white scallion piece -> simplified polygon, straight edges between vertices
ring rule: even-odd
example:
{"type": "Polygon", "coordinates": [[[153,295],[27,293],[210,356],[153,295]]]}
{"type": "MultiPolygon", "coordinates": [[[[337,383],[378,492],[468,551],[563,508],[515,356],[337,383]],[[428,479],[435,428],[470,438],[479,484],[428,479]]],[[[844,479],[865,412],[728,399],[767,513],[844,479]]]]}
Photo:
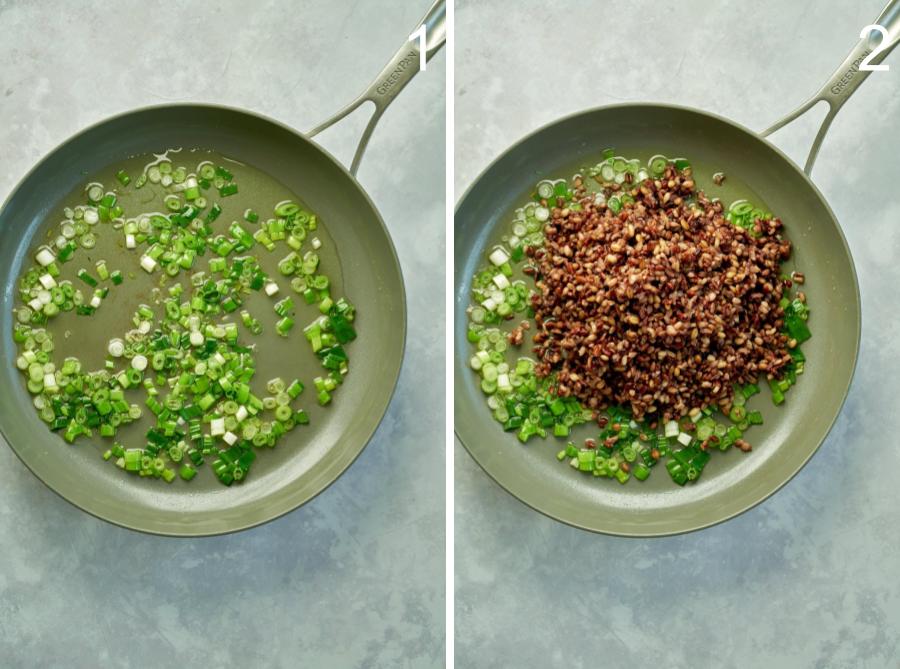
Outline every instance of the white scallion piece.
{"type": "Polygon", "coordinates": [[[38,251],[36,255],[36,260],[41,266],[45,267],[51,264],[55,261],[55,256],[49,248],[45,247],[41,247],[38,251]]]}
{"type": "Polygon", "coordinates": [[[508,375],[509,374],[503,373],[498,375],[497,380],[497,389],[499,392],[506,393],[512,392],[513,388],[508,375]]]}
{"type": "Polygon", "coordinates": [[[40,284],[46,289],[49,290],[52,288],[57,286],[55,279],[49,274],[44,274],[39,277],[40,284]]]}
{"type": "Polygon", "coordinates": [[[140,260],[140,264],[143,269],[149,273],[153,272],[157,265],[157,262],[151,257],[147,255],[142,255],[140,260]]]}
{"type": "Polygon", "coordinates": [[[312,244],[313,249],[317,250],[322,247],[322,242],[317,237],[313,237],[311,241],[311,246],[312,244]]]}
{"type": "Polygon", "coordinates": [[[240,423],[242,422],[248,417],[249,413],[246,406],[240,405],[235,415],[236,420],[240,423]]]}
{"type": "Polygon", "coordinates": [[[546,222],[550,217],[550,209],[541,206],[536,208],[534,212],[534,218],[540,222],[546,222]]]}
{"type": "Polygon", "coordinates": [[[505,275],[501,273],[494,276],[492,280],[495,285],[501,290],[503,290],[511,285],[508,279],[505,275]]]}
{"type": "Polygon", "coordinates": [[[98,308],[101,304],[102,300],[100,296],[95,294],[92,298],[89,305],[95,309],[98,308]]]}
{"type": "Polygon", "coordinates": [[[493,250],[489,256],[490,262],[496,266],[502,265],[509,261],[509,256],[503,248],[498,247],[493,250]]]}
{"type": "Polygon", "coordinates": [[[273,296],[279,292],[279,288],[277,283],[270,281],[265,284],[265,292],[269,297],[273,296]]]}
{"type": "Polygon", "coordinates": [[[664,429],[664,433],[665,437],[669,438],[678,436],[680,430],[677,422],[673,420],[666,422],[664,429]]]}
{"type": "Polygon", "coordinates": [[[544,199],[548,199],[552,197],[554,193],[554,184],[551,182],[546,180],[541,182],[537,185],[537,193],[540,198],[544,199]]]}
{"type": "Polygon", "coordinates": [[[102,184],[98,183],[93,183],[88,185],[86,192],[87,196],[89,200],[95,202],[99,202],[103,198],[104,194],[102,184]]]}
{"type": "Polygon", "coordinates": [[[683,432],[678,433],[677,441],[684,446],[688,446],[691,442],[692,438],[690,434],[683,432]]]}
{"type": "Polygon", "coordinates": [[[227,430],[223,436],[223,440],[230,445],[234,445],[238,439],[237,435],[227,430]]]}
{"type": "Polygon", "coordinates": [[[195,330],[190,333],[190,342],[192,346],[199,346],[204,343],[205,339],[202,333],[196,330],[195,330]]]}
{"type": "Polygon", "coordinates": [[[143,355],[139,354],[135,355],[131,362],[131,366],[135,369],[139,371],[143,371],[147,368],[148,364],[148,359],[143,355]]]}
{"type": "Polygon", "coordinates": [[[131,249],[136,248],[136,242],[135,235],[130,233],[126,235],[126,248],[131,249]]]}
{"type": "Polygon", "coordinates": [[[84,210],[84,222],[90,225],[96,225],[99,221],[99,215],[96,209],[92,208],[84,210]]]}
{"type": "Polygon", "coordinates": [[[210,422],[210,431],[212,436],[220,436],[225,434],[225,422],[224,418],[213,418],[210,422]]]}
{"type": "Polygon", "coordinates": [[[490,311],[494,311],[497,306],[493,299],[489,298],[480,303],[485,310],[490,311]]]}
{"type": "Polygon", "coordinates": [[[108,346],[108,353],[113,357],[120,357],[124,354],[125,346],[123,340],[119,338],[115,338],[110,340],[108,346]]]}

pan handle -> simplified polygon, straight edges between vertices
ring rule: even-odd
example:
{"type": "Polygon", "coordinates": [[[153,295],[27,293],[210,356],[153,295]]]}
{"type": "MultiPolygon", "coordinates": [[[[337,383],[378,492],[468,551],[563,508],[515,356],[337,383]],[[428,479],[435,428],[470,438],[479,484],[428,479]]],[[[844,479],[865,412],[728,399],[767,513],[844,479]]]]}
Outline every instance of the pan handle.
{"type": "Polygon", "coordinates": [[[445,0],[436,0],[424,17],[417,25],[410,39],[400,48],[366,90],[355,99],[328,119],[307,133],[307,137],[311,138],[347,116],[367,101],[374,103],[375,111],[361,137],[350,167],[350,173],[355,177],[365,150],[377,123],[386,109],[397,95],[413,78],[420,71],[420,39],[414,36],[421,27],[425,26],[425,61],[430,60],[444,44],[446,39],[446,13],[445,0]]]}
{"type": "Polygon", "coordinates": [[[761,133],[761,137],[766,137],[798,118],[820,102],[828,102],[829,110],[822,123],[810,149],[804,169],[805,173],[809,176],[825,135],[838,111],[854,92],[871,73],[871,71],[858,69],[866,57],[875,52],[868,60],[869,65],[876,65],[882,62],[900,40],[900,0],[891,0],[873,23],[884,28],[884,33],[880,34],[874,30],[866,30],[849,55],[817,93],[792,112],[761,133]]]}

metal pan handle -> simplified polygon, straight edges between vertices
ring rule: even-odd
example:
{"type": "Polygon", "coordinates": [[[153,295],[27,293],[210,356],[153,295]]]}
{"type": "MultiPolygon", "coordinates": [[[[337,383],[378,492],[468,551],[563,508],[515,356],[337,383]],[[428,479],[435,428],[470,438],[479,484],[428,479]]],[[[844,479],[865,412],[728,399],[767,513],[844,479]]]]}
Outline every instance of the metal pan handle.
{"type": "MultiPolygon", "coordinates": [[[[350,173],[356,177],[361,160],[375,127],[385,110],[399,93],[413,78],[420,71],[420,52],[418,39],[413,39],[404,43],[366,90],[355,99],[328,119],[308,132],[307,136],[311,138],[347,116],[367,101],[371,101],[375,106],[375,111],[361,137],[350,167],[350,173]]],[[[445,0],[436,0],[424,17],[417,25],[414,33],[425,25],[425,57],[427,62],[444,45],[446,38],[446,13],[445,0]]]]}
{"type": "Polygon", "coordinates": [[[798,118],[821,101],[828,102],[829,109],[813,142],[804,167],[804,172],[809,176],[825,135],[838,111],[854,92],[872,72],[858,69],[860,65],[873,51],[878,51],[868,62],[872,65],[880,64],[900,41],[900,0],[891,0],[873,24],[881,26],[886,30],[884,36],[874,31],[868,31],[861,38],[844,61],[818,92],[792,112],[761,133],[761,137],[766,137],[798,118]]]}

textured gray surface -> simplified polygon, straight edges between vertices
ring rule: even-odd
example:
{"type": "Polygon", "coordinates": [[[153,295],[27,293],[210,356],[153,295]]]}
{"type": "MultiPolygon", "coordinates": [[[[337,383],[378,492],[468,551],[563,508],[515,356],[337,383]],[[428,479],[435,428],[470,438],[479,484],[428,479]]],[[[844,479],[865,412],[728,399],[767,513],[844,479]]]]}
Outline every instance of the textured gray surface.
{"type": "MultiPolygon", "coordinates": [[[[896,406],[900,316],[896,300],[900,244],[897,145],[900,130],[899,61],[896,53],[888,58],[890,73],[874,73],[842,111],[826,139],[813,175],[845,229],[859,272],[864,311],[861,355],[851,395],[828,441],[793,482],[763,505],[728,523],[691,535],[657,540],[633,540],[591,535],[562,525],[529,510],[488,479],[457,443],[456,452],[456,667],[553,667],[780,668],[896,667],[900,653],[900,588],[894,575],[900,565],[896,482],[900,459],[895,437],[900,427],[896,406]]],[[[848,52],[860,29],[877,17],[884,0],[733,3],[632,3],[627,11],[613,11],[607,3],[569,3],[571,9],[499,0],[493,3],[458,2],[456,18],[456,197],[496,155],[529,131],[564,114],[589,107],[623,101],[662,101],[702,107],[757,129],[764,128],[815,91],[848,52]]],[[[776,142],[798,161],[815,132],[812,123],[776,134],[776,142]]]]}
{"type": "MultiPolygon", "coordinates": [[[[444,56],[440,53],[386,114],[371,143],[359,175],[392,232],[407,282],[410,317],[407,356],[395,398],[372,443],[344,476],[311,504],[266,526],[232,536],[200,540],[178,540],[145,536],[107,525],[76,510],[41,485],[5,447],[0,448],[0,642],[2,667],[148,667],[168,665],[215,667],[438,667],[443,659],[443,480],[444,354],[441,295],[444,236],[444,56]]],[[[40,156],[83,126],[135,106],[181,100],[211,101],[256,110],[306,130],[358,94],[400,45],[430,3],[426,0],[395,3],[260,2],[248,13],[245,3],[229,0],[207,6],[194,3],[0,2],[0,202],[40,156]]],[[[321,141],[347,161],[365,119],[356,114],[348,126],[327,131],[321,141]]]]}

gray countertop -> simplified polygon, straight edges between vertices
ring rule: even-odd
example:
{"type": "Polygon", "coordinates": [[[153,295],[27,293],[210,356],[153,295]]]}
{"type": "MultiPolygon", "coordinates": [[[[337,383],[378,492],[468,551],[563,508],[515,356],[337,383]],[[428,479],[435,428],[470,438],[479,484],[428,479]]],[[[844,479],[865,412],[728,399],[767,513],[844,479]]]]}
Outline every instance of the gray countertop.
{"type": "MultiPolygon", "coordinates": [[[[4,445],[0,451],[0,640],[3,667],[297,667],[435,667],[443,665],[444,584],[444,377],[443,296],[444,210],[445,58],[440,53],[388,111],[371,141],[359,178],[381,211],[396,244],[408,286],[409,326],[406,360],[393,403],[369,447],[341,479],[309,505],[267,525],[232,536],[192,540],[146,536],[103,523],[71,507],[36,480],[4,445]]],[[[0,202],[40,157],[82,127],[132,107],[175,101],[207,101],[248,108],[306,131],[359,93],[401,44],[430,3],[426,0],[390,4],[271,1],[252,6],[233,0],[214,3],[64,2],[23,3],[0,0],[0,202]]],[[[363,113],[321,137],[326,148],[348,161],[366,119],[363,113]]]]}
{"type": "MultiPolygon", "coordinates": [[[[900,279],[900,167],[896,160],[900,128],[900,58],[888,57],[889,73],[874,73],[841,112],[826,139],[813,174],[846,233],[858,269],[863,306],[862,346],[851,394],[826,444],[791,484],[762,505],[723,525],[685,536],[653,540],[636,540],[594,535],[564,526],[529,510],[488,479],[460,445],[456,445],[456,667],[584,668],[588,667],[755,668],[895,667],[900,653],[900,610],[898,508],[900,355],[900,308],[895,297],[900,279]]],[[[528,132],[567,113],[614,102],[652,100],[701,107],[761,131],[815,91],[845,57],[862,27],[874,21],[885,1],[786,3],[777,1],[704,3],[578,3],[529,4],[507,0],[485,3],[457,2],[455,86],[456,188],[457,198],[495,156],[528,132]]],[[[816,130],[814,121],[775,135],[775,142],[800,162],[816,130]]]]}

